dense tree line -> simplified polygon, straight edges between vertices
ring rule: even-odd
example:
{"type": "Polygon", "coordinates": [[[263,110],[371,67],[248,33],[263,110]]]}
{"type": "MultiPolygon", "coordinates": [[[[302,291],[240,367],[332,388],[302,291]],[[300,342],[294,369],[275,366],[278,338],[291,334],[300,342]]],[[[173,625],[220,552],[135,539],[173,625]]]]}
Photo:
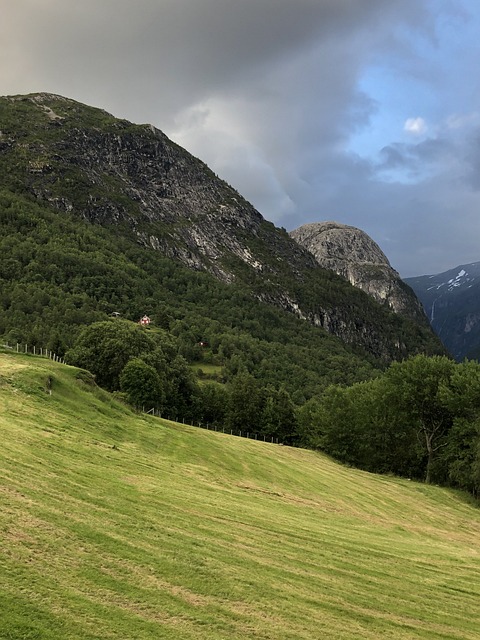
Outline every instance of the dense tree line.
{"type": "Polygon", "coordinates": [[[66,352],[66,361],[76,366],[87,369],[95,375],[96,382],[105,389],[116,393],[127,402],[139,409],[155,409],[166,417],[208,425],[273,437],[284,443],[296,443],[296,416],[294,404],[284,387],[264,386],[244,369],[231,378],[227,384],[212,382],[199,383],[185,359],[178,352],[178,344],[174,335],[162,329],[149,330],[134,323],[119,318],[95,323],[84,328],[80,333],[73,348],[66,352]]]}
{"type": "Polygon", "coordinates": [[[298,417],[301,444],[323,450],[339,460],[372,472],[389,473],[460,488],[478,496],[480,489],[480,363],[469,360],[458,364],[443,356],[428,357],[420,355],[398,363],[394,363],[381,375],[375,379],[347,387],[331,386],[320,396],[307,402],[300,410],[298,417]]]}

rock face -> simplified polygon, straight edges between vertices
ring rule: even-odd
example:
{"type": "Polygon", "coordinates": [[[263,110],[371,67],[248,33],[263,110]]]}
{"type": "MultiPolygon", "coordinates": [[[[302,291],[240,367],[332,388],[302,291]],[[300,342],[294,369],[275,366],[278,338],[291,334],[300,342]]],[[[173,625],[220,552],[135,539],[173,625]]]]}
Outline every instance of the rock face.
{"type": "Polygon", "coordinates": [[[237,282],[262,301],[273,304],[310,322],[386,361],[415,352],[441,348],[421,317],[399,329],[398,322],[361,292],[351,287],[342,278],[321,268],[309,250],[269,222],[234,189],[219,178],[202,162],[177,145],[159,130],[149,125],[137,125],[118,119],[103,111],[60,96],[42,93],[0,98],[0,187],[34,198],[43,205],[61,211],[135,240],[147,249],[154,249],[192,269],[207,271],[225,282],[237,282]]]}
{"type": "MultiPolygon", "coordinates": [[[[252,255],[241,238],[243,234],[256,237],[267,231],[264,219],[240,194],[220,179],[203,163],[172,142],[159,130],[150,125],[136,125],[63,97],[44,93],[6,98],[11,110],[29,115],[24,121],[25,131],[2,135],[5,149],[13,153],[21,146],[29,160],[26,167],[27,187],[39,200],[46,201],[56,208],[71,212],[94,224],[123,226],[133,232],[142,244],[156,249],[194,269],[207,269],[226,282],[234,280],[234,273],[224,263],[225,254],[233,255],[261,272],[263,263],[252,255]]],[[[301,257],[302,251],[297,248],[296,255],[301,257]]]]}
{"type": "Polygon", "coordinates": [[[397,313],[416,320],[424,320],[425,315],[422,306],[409,286],[402,281],[399,275],[391,266],[386,256],[377,244],[364,232],[357,228],[331,221],[306,224],[289,233],[292,237],[312,254],[320,266],[333,271],[346,279],[354,286],[366,292],[379,303],[384,304],[397,313]]]}

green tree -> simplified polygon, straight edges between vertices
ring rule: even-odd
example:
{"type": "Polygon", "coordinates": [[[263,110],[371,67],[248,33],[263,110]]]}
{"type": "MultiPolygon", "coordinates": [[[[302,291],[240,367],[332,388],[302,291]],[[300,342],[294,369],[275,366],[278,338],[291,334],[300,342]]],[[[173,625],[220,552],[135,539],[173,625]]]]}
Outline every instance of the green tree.
{"type": "Polygon", "coordinates": [[[198,390],[195,396],[195,413],[196,419],[204,424],[214,425],[218,427],[224,426],[226,422],[227,409],[229,404],[229,392],[225,385],[220,384],[216,382],[207,382],[199,386],[198,390]]]}
{"type": "Polygon", "coordinates": [[[153,407],[162,410],[165,402],[165,392],[162,387],[160,377],[155,368],[147,364],[141,358],[133,358],[125,366],[120,375],[120,388],[125,393],[129,403],[138,408],[146,408],[150,409],[153,407]]]}
{"type": "Polygon", "coordinates": [[[95,375],[98,384],[108,390],[112,391],[120,389],[120,375],[129,360],[154,350],[156,346],[153,338],[140,326],[128,321],[116,320],[98,322],[84,328],[80,333],[73,348],[67,352],[66,359],[70,364],[87,369],[95,375]]]}
{"type": "Polygon", "coordinates": [[[432,479],[433,464],[436,455],[442,447],[446,446],[446,437],[452,425],[453,414],[444,398],[443,388],[448,385],[455,368],[455,362],[444,356],[437,356],[429,357],[422,355],[418,355],[403,362],[393,363],[386,372],[384,379],[387,385],[390,401],[395,410],[409,425],[415,428],[426,455],[425,482],[430,483],[432,479]]]}
{"type": "Polygon", "coordinates": [[[321,399],[320,406],[315,416],[319,423],[316,427],[320,435],[321,448],[334,457],[349,464],[361,466],[362,454],[362,449],[365,445],[365,440],[361,440],[362,427],[359,421],[359,411],[358,398],[360,391],[355,388],[345,388],[337,386],[330,386],[325,391],[321,399]]]}
{"type": "Polygon", "coordinates": [[[476,361],[466,361],[457,365],[447,385],[444,385],[441,391],[444,402],[454,416],[452,428],[449,433],[446,447],[442,453],[442,457],[445,479],[448,483],[470,492],[477,497],[480,493],[480,364],[476,361]]]}
{"type": "Polygon", "coordinates": [[[181,356],[176,356],[172,361],[168,363],[166,374],[166,410],[171,417],[177,417],[185,420],[194,418],[194,403],[197,392],[197,383],[193,373],[185,359],[181,356]]]}
{"type": "Polygon", "coordinates": [[[423,453],[417,438],[417,431],[410,418],[395,405],[396,399],[392,396],[393,388],[386,381],[384,376],[370,381],[356,384],[350,387],[330,386],[317,401],[311,402],[299,412],[301,438],[309,437],[316,445],[343,462],[374,472],[384,473],[390,472],[411,477],[422,477],[422,467],[423,453]]]}
{"type": "Polygon", "coordinates": [[[227,414],[227,423],[229,428],[238,431],[248,431],[251,433],[260,433],[262,430],[262,415],[265,403],[265,396],[264,389],[252,375],[245,372],[242,372],[233,378],[229,386],[229,398],[227,414]]]}
{"type": "Polygon", "coordinates": [[[266,390],[266,397],[261,418],[261,431],[267,435],[276,437],[281,442],[288,444],[292,444],[296,442],[297,434],[297,422],[295,408],[287,391],[283,388],[278,390],[271,388],[266,390]]]}
{"type": "Polygon", "coordinates": [[[302,447],[316,449],[321,448],[321,434],[320,429],[322,421],[322,406],[321,401],[318,397],[313,397],[298,408],[297,413],[297,444],[302,447]]]}

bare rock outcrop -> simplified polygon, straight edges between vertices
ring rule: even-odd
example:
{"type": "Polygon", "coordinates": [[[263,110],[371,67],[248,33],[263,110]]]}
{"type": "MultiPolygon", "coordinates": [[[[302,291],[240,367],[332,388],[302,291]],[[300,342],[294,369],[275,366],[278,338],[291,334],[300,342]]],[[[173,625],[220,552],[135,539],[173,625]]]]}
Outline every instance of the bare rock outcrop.
{"type": "Polygon", "coordinates": [[[347,280],[354,286],[367,293],[378,302],[386,305],[397,313],[418,321],[424,318],[425,314],[422,306],[409,286],[402,281],[398,273],[391,266],[387,257],[373,239],[360,229],[332,221],[305,224],[290,233],[291,237],[314,256],[319,265],[333,271],[347,280]]]}

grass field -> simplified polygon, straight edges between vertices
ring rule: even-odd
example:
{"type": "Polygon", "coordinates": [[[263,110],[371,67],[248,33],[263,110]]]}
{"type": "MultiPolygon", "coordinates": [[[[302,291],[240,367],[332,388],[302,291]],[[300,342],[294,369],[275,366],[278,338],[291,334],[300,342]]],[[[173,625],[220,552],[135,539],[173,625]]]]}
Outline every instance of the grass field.
{"type": "Polygon", "coordinates": [[[465,497],[447,490],[345,468],[317,453],[237,438],[133,414],[91,384],[87,376],[73,368],[34,357],[0,354],[0,639],[197,639],[220,640],[271,639],[476,639],[480,638],[480,510],[465,497]]]}
{"type": "Polygon", "coordinates": [[[197,376],[203,377],[216,378],[220,379],[223,371],[223,367],[219,365],[210,364],[202,362],[200,363],[196,363],[191,365],[192,369],[197,376]]]}

